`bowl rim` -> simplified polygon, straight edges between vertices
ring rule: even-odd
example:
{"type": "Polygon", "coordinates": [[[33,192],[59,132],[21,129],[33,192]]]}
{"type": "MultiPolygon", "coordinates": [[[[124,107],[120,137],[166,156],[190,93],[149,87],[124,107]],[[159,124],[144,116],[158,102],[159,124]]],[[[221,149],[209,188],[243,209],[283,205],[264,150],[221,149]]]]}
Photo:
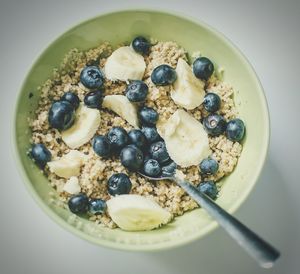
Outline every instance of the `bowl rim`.
{"type": "Polygon", "coordinates": [[[68,231],[93,244],[118,250],[133,251],[154,251],[170,249],[184,245],[199,239],[215,230],[218,226],[217,222],[213,220],[210,224],[206,226],[198,232],[196,232],[183,238],[179,238],[152,244],[142,244],[138,245],[134,244],[114,242],[100,238],[96,238],[82,231],[77,229],[66,221],[57,215],[38,194],[35,190],[23,165],[18,151],[17,140],[17,110],[20,103],[24,87],[34,67],[44,55],[48,48],[54,44],[66,34],[81,25],[89,22],[95,20],[100,17],[121,13],[132,12],[147,12],[173,16],[193,23],[204,27],[225,43],[238,57],[247,69],[250,74],[256,81],[256,87],[259,91],[259,99],[263,107],[263,121],[266,126],[264,138],[262,141],[262,156],[258,162],[258,167],[253,174],[252,179],[243,193],[228,210],[232,215],[248,197],[258,180],[260,176],[266,160],[270,142],[270,115],[265,93],[259,78],[250,62],[234,43],[221,32],[217,30],[213,27],[199,19],[186,13],[176,11],[169,9],[139,8],[129,8],[127,9],[115,9],[108,12],[101,13],[84,20],[80,20],[74,26],[74,24],[61,33],[50,43],[41,50],[34,61],[32,62],[16,96],[16,100],[13,110],[13,126],[11,127],[12,141],[11,143],[13,155],[21,178],[27,190],[38,205],[52,220],[68,231]]]}

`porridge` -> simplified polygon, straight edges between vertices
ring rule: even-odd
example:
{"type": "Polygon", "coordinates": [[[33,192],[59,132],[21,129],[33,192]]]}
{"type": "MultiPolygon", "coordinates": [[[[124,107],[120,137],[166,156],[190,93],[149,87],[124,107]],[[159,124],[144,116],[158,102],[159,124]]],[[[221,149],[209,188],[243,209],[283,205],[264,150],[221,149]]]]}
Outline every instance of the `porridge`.
{"type": "Polygon", "coordinates": [[[108,43],[104,43],[95,48],[83,52],[76,49],[71,50],[64,58],[59,68],[55,69],[52,77],[39,87],[40,97],[34,118],[29,121],[32,132],[30,156],[43,171],[53,189],[58,192],[61,204],[75,214],[85,214],[90,220],[112,228],[119,227],[125,230],[148,230],[169,222],[173,218],[197,207],[197,203],[178,186],[169,180],[152,181],[141,176],[138,171],[152,177],[174,174],[176,169],[181,171],[187,180],[213,199],[216,199],[223,177],[231,173],[236,165],[242,150],[241,141],[244,135],[244,124],[238,117],[238,113],[233,100],[233,87],[219,79],[211,61],[205,57],[197,57],[191,66],[188,62],[186,51],[175,42],[157,42],[151,45],[144,37],[136,37],[130,46],[122,45],[115,49],[108,43]]]}

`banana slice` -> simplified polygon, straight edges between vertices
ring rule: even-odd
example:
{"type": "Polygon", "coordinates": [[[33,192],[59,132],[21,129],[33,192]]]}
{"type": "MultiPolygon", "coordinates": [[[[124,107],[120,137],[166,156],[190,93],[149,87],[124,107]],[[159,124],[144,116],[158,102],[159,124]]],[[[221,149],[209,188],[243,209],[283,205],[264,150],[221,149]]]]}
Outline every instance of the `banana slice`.
{"type": "Polygon", "coordinates": [[[62,139],[70,148],[74,149],[79,147],[86,143],[93,137],[97,130],[100,124],[100,113],[98,109],[89,108],[81,104],[76,112],[76,116],[75,121],[72,127],[62,132],[62,139]]]}
{"type": "Polygon", "coordinates": [[[55,173],[57,176],[65,178],[69,178],[73,176],[79,176],[80,174],[80,168],[84,162],[85,156],[84,154],[76,150],[72,150],[67,154],[63,156],[58,160],[52,161],[47,163],[51,172],[55,173]]]}
{"type": "Polygon", "coordinates": [[[80,187],[78,178],[74,176],[72,176],[65,184],[63,187],[63,191],[64,191],[70,194],[74,195],[80,193],[81,189],[81,187],[80,187]]]}
{"type": "Polygon", "coordinates": [[[208,157],[211,153],[209,146],[208,136],[203,128],[202,124],[189,114],[183,110],[178,110],[165,122],[157,124],[158,131],[161,136],[165,141],[167,150],[170,156],[174,162],[180,166],[184,167],[188,167],[194,165],[198,165],[204,158],[208,157]]]}
{"type": "Polygon", "coordinates": [[[119,48],[112,53],[108,58],[105,65],[104,69],[106,77],[111,80],[115,81],[116,80],[126,81],[131,80],[142,80],[146,66],[144,59],[141,55],[136,53],[132,48],[128,46],[124,46],[119,48]]]}
{"type": "Polygon", "coordinates": [[[126,96],[120,95],[108,95],[104,97],[104,99],[102,105],[105,108],[107,108],[113,111],[128,122],[128,123],[132,125],[133,127],[138,128],[139,126],[138,116],[136,106],[129,101],[126,96]]]}
{"type": "Polygon", "coordinates": [[[204,82],[195,77],[191,68],[188,64],[184,59],[180,58],[178,61],[176,69],[177,76],[177,80],[174,82],[173,86],[174,90],[171,93],[171,97],[176,104],[185,108],[189,110],[193,109],[199,106],[203,101],[205,95],[204,86],[204,82]]]}
{"type": "Polygon", "coordinates": [[[129,231],[138,231],[151,230],[169,222],[171,218],[171,214],[166,210],[161,207],[155,202],[141,195],[126,194],[114,197],[107,201],[108,212],[113,221],[118,225],[121,229],[129,231]]]}

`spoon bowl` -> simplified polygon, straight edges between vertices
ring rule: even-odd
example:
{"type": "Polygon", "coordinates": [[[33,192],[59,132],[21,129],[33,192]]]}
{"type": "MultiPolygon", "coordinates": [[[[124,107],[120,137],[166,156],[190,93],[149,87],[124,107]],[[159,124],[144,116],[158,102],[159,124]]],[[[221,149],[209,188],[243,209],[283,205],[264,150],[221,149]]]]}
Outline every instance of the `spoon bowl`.
{"type": "Polygon", "coordinates": [[[165,175],[167,174],[161,174],[161,176],[157,177],[151,177],[141,172],[136,172],[145,178],[149,180],[155,181],[166,180],[173,180],[174,182],[175,178],[173,174],[165,175]]]}

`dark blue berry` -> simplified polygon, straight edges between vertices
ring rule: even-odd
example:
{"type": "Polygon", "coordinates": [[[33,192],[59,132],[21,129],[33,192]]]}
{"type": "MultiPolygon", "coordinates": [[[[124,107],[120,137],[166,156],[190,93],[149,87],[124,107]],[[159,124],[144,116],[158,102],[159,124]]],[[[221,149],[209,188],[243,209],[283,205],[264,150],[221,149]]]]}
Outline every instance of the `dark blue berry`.
{"type": "Polygon", "coordinates": [[[135,149],[138,148],[135,144],[130,144],[125,147],[131,147],[135,149]]]}
{"type": "Polygon", "coordinates": [[[80,102],[79,98],[75,93],[71,92],[66,92],[61,98],[62,101],[67,101],[72,104],[72,107],[73,105],[74,109],[77,109],[79,106],[80,102]]]}
{"type": "Polygon", "coordinates": [[[132,185],[132,184],[129,178],[126,174],[122,173],[116,173],[118,174],[114,174],[109,178],[108,183],[108,193],[113,196],[118,195],[127,194],[130,192],[132,185]]]}
{"type": "Polygon", "coordinates": [[[106,136],[109,141],[111,145],[112,152],[117,153],[129,143],[129,137],[127,133],[123,128],[119,127],[114,127],[110,129],[106,136]]]}
{"type": "Polygon", "coordinates": [[[170,158],[164,141],[159,141],[152,144],[151,145],[149,150],[151,158],[155,159],[156,160],[161,164],[166,163],[170,158]]]}
{"type": "Polygon", "coordinates": [[[221,134],[225,131],[226,127],[226,123],[227,124],[225,120],[221,115],[215,114],[211,114],[203,119],[203,124],[204,128],[208,134],[213,136],[217,136],[221,134]]]}
{"type": "Polygon", "coordinates": [[[107,206],[105,201],[101,199],[91,199],[89,202],[89,212],[96,215],[104,213],[106,210],[107,206]]]}
{"type": "Polygon", "coordinates": [[[211,112],[215,112],[219,110],[221,105],[221,100],[219,96],[215,93],[207,93],[204,98],[203,105],[206,111],[211,112]]]}
{"type": "Polygon", "coordinates": [[[162,167],[162,175],[165,176],[170,176],[174,175],[177,167],[177,164],[173,161],[172,161],[166,165],[162,167]]]}
{"type": "Polygon", "coordinates": [[[243,121],[237,118],[232,120],[227,123],[226,131],[226,135],[229,140],[234,141],[241,141],[243,138],[245,134],[245,127],[243,121]]]}
{"type": "Polygon", "coordinates": [[[134,39],[132,42],[132,46],[135,51],[143,55],[145,55],[149,54],[150,49],[151,45],[149,41],[145,38],[141,36],[139,36],[135,38],[134,39]]]}
{"type": "Polygon", "coordinates": [[[93,149],[97,155],[102,156],[100,157],[106,158],[111,156],[111,145],[107,137],[106,136],[98,135],[92,139],[92,145],[93,149]]]}
{"type": "Polygon", "coordinates": [[[144,164],[144,174],[145,174],[151,177],[157,177],[161,172],[161,167],[158,161],[154,159],[148,159],[144,164]]]}
{"type": "Polygon", "coordinates": [[[44,144],[40,144],[40,143],[38,144],[33,144],[30,153],[30,155],[33,159],[36,164],[42,169],[45,167],[46,163],[50,161],[51,159],[51,152],[46,148],[44,144]]]}
{"type": "Polygon", "coordinates": [[[87,212],[89,207],[89,202],[88,198],[85,193],[81,193],[71,197],[68,202],[68,205],[71,212],[75,214],[82,214],[87,212]]]}
{"type": "Polygon", "coordinates": [[[145,151],[144,154],[144,163],[150,159],[151,159],[151,157],[149,153],[150,152],[145,151]]]}
{"type": "Polygon", "coordinates": [[[84,98],[84,103],[87,107],[91,108],[95,108],[100,109],[101,106],[103,101],[103,91],[101,90],[95,90],[97,91],[92,91],[86,94],[84,98]]]}
{"type": "Polygon", "coordinates": [[[139,117],[143,125],[147,125],[154,126],[158,120],[159,116],[158,112],[154,109],[150,107],[145,107],[147,106],[143,107],[142,107],[139,113],[139,117]]]}
{"type": "Polygon", "coordinates": [[[207,80],[210,78],[214,71],[214,66],[213,64],[208,58],[204,57],[200,57],[196,59],[193,64],[193,71],[196,77],[202,80],[207,80]]]}
{"type": "Polygon", "coordinates": [[[151,75],[151,79],[154,84],[158,86],[164,86],[169,85],[175,82],[177,78],[176,71],[171,67],[168,65],[164,64],[157,67],[153,70],[151,75]]]}
{"type": "Polygon", "coordinates": [[[67,101],[58,101],[53,103],[49,111],[48,118],[48,119],[50,126],[59,130],[64,130],[72,126],[73,123],[75,118],[75,110],[72,104],[67,101]]]}
{"type": "Polygon", "coordinates": [[[202,174],[208,175],[212,175],[216,173],[217,172],[219,167],[218,163],[215,159],[211,158],[205,158],[207,159],[203,159],[199,165],[200,170],[202,174]]]}
{"type": "Polygon", "coordinates": [[[145,101],[146,98],[148,93],[148,88],[147,84],[142,81],[138,80],[134,80],[136,81],[132,81],[127,87],[125,91],[127,97],[129,101],[134,102],[141,102],[145,101]]]}
{"type": "Polygon", "coordinates": [[[99,88],[103,85],[104,79],[103,75],[99,67],[97,66],[86,66],[81,72],[80,76],[80,80],[83,85],[84,86],[89,89],[97,89],[99,88]]]}
{"type": "Polygon", "coordinates": [[[133,145],[129,145],[122,149],[120,155],[120,159],[123,166],[127,168],[131,171],[138,171],[141,167],[143,163],[143,154],[141,150],[135,146],[133,145]]]}
{"type": "Polygon", "coordinates": [[[199,191],[207,195],[212,199],[215,200],[217,198],[218,190],[214,181],[202,181],[197,187],[199,191]]]}
{"type": "Polygon", "coordinates": [[[147,144],[147,140],[145,136],[141,130],[137,129],[131,129],[128,134],[130,143],[135,145],[137,147],[143,150],[146,146],[147,144]]]}
{"type": "Polygon", "coordinates": [[[154,127],[142,127],[142,131],[144,134],[147,140],[150,144],[157,141],[161,139],[160,135],[158,133],[156,128],[154,127]]]}

